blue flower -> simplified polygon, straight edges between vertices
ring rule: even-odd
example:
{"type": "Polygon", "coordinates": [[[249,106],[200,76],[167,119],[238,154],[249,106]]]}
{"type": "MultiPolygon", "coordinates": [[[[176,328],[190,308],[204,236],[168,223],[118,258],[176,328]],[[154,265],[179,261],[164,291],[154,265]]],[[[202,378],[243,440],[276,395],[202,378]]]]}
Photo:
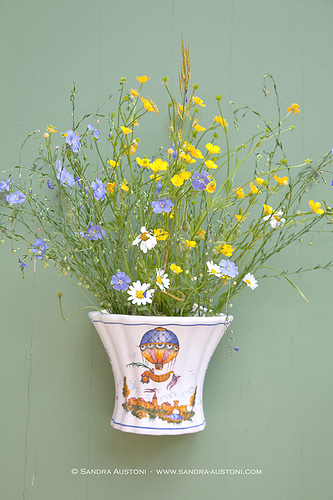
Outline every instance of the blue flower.
{"type": "Polygon", "coordinates": [[[23,203],[26,199],[26,195],[19,191],[16,191],[12,193],[7,195],[6,198],[7,202],[12,205],[17,203],[19,204],[23,203]]]}
{"type": "Polygon", "coordinates": [[[97,178],[95,182],[94,180],[91,184],[91,186],[94,191],[94,195],[95,199],[100,200],[104,200],[106,196],[106,192],[105,185],[101,180],[97,178]]]}
{"type": "Polygon", "coordinates": [[[131,279],[124,273],[126,272],[119,272],[115,274],[117,275],[112,276],[111,283],[111,284],[115,290],[120,291],[120,290],[125,291],[129,287],[129,283],[131,283],[131,279]]]}
{"type": "Polygon", "coordinates": [[[68,172],[66,170],[63,166],[61,161],[60,160],[56,160],[56,168],[58,172],[56,176],[63,186],[67,186],[71,187],[75,185],[75,183],[74,176],[68,172]]]}
{"type": "Polygon", "coordinates": [[[66,131],[67,136],[66,137],[66,143],[70,145],[72,148],[73,152],[77,153],[79,150],[81,146],[80,141],[80,136],[74,131],[70,129],[66,131]]]}
{"type": "Polygon", "coordinates": [[[24,267],[27,267],[27,263],[26,265],[23,261],[20,260],[22,259],[18,259],[18,261],[20,264],[20,268],[23,273],[24,267]]]}
{"type": "Polygon", "coordinates": [[[54,187],[50,181],[48,179],[47,184],[49,189],[53,190],[54,188],[54,187]]]}
{"type": "Polygon", "coordinates": [[[206,189],[206,188],[210,181],[209,182],[208,176],[209,176],[208,172],[204,171],[200,172],[195,172],[192,176],[192,181],[191,183],[193,188],[196,189],[201,190],[199,191],[206,189]]]}
{"type": "Polygon", "coordinates": [[[156,213],[161,213],[163,212],[170,213],[172,209],[174,206],[174,204],[171,199],[161,198],[156,201],[152,202],[153,211],[156,213]]]}
{"type": "Polygon", "coordinates": [[[77,177],[75,177],[75,182],[77,182],[78,186],[81,188],[83,188],[83,186],[80,181],[80,179],[77,175],[77,177]]]}
{"type": "Polygon", "coordinates": [[[239,351],[239,348],[238,347],[234,347],[235,352],[236,351],[239,351]]]}
{"type": "Polygon", "coordinates": [[[100,142],[99,135],[100,137],[100,131],[98,129],[94,129],[93,125],[89,123],[88,125],[88,129],[93,132],[93,134],[94,138],[98,141],[96,142],[100,142]]]}
{"type": "Polygon", "coordinates": [[[93,240],[95,241],[104,237],[105,237],[105,232],[101,227],[101,226],[94,224],[91,221],[86,232],[80,232],[80,235],[84,237],[85,239],[89,240],[93,240]]]}
{"type": "Polygon", "coordinates": [[[4,180],[0,182],[0,192],[9,191],[10,187],[10,179],[6,179],[8,180],[4,180]]]}
{"type": "Polygon", "coordinates": [[[223,259],[223,260],[220,261],[219,266],[220,266],[222,275],[225,276],[232,278],[236,277],[238,274],[238,268],[232,261],[223,259]]]}
{"type": "Polygon", "coordinates": [[[156,185],[156,191],[158,195],[161,190],[163,186],[161,182],[159,180],[156,185]]]}
{"type": "Polygon", "coordinates": [[[40,259],[41,259],[44,257],[45,253],[48,248],[48,246],[45,240],[40,239],[42,238],[37,238],[34,244],[32,244],[34,248],[31,249],[34,254],[35,258],[40,259]]]}

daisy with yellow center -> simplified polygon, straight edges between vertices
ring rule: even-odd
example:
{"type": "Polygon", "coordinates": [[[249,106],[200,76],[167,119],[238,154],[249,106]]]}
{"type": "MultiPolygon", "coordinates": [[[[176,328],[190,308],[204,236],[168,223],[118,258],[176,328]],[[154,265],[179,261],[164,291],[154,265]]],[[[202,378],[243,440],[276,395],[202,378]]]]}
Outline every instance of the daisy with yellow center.
{"type": "Polygon", "coordinates": [[[160,290],[164,290],[170,287],[170,281],[168,277],[168,276],[162,268],[158,269],[156,269],[156,283],[160,290]]]}
{"type": "Polygon", "coordinates": [[[295,103],[292,103],[290,107],[288,109],[288,113],[292,112],[293,114],[298,113],[300,113],[299,105],[295,103]]]}
{"type": "Polygon", "coordinates": [[[149,283],[143,283],[142,285],[140,281],[136,281],[130,286],[127,291],[129,295],[128,300],[135,304],[140,305],[144,305],[148,303],[152,303],[152,297],[155,290],[149,288],[149,283]]]}
{"type": "Polygon", "coordinates": [[[314,202],[313,200],[310,200],[309,203],[310,208],[317,214],[322,215],[324,212],[324,210],[320,208],[321,206],[322,205],[318,202],[314,202]]]}
{"type": "Polygon", "coordinates": [[[208,151],[208,154],[219,154],[221,151],[220,147],[211,143],[207,143],[205,146],[208,151]]]}
{"type": "Polygon", "coordinates": [[[147,253],[147,251],[152,249],[157,243],[157,239],[155,235],[152,234],[148,231],[147,230],[145,226],[141,226],[141,232],[135,239],[132,244],[132,245],[136,245],[140,244],[140,249],[141,249],[143,253],[147,253]]]}
{"type": "Polygon", "coordinates": [[[207,107],[205,106],[207,105],[203,104],[203,100],[200,98],[196,96],[194,96],[193,95],[192,100],[195,105],[203,106],[201,107],[207,107]]]}
{"type": "Polygon", "coordinates": [[[288,184],[289,178],[287,176],[279,177],[275,175],[274,174],[274,178],[276,182],[277,182],[279,186],[284,186],[288,184]]]}
{"type": "Polygon", "coordinates": [[[149,79],[150,81],[150,77],[148,78],[145,74],[144,76],[140,76],[142,77],[138,76],[136,77],[137,81],[142,84],[146,83],[149,79]]]}
{"type": "Polygon", "coordinates": [[[179,273],[183,272],[183,269],[179,266],[175,264],[172,264],[168,267],[170,267],[170,270],[176,274],[181,274],[179,273]]]}
{"type": "Polygon", "coordinates": [[[222,275],[221,269],[219,265],[214,263],[213,261],[209,261],[206,263],[208,268],[208,273],[213,275],[217,277],[221,277],[222,275]]]}
{"type": "Polygon", "coordinates": [[[248,273],[244,276],[243,280],[246,284],[248,286],[253,290],[258,287],[258,283],[254,276],[252,274],[248,273]]]}

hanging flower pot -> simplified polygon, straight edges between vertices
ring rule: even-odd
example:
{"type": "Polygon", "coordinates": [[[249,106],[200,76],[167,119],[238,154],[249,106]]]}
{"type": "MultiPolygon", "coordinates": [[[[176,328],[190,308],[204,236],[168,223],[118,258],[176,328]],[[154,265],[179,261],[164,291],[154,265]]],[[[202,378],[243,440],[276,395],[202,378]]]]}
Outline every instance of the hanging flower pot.
{"type": "Polygon", "coordinates": [[[204,429],[206,424],[202,406],[204,377],[210,360],[219,342],[233,318],[223,315],[215,317],[159,317],[116,315],[90,311],[89,315],[102,341],[112,366],[115,382],[115,404],[111,425],[115,428],[126,432],[155,435],[172,435],[198,432],[204,429]]]}

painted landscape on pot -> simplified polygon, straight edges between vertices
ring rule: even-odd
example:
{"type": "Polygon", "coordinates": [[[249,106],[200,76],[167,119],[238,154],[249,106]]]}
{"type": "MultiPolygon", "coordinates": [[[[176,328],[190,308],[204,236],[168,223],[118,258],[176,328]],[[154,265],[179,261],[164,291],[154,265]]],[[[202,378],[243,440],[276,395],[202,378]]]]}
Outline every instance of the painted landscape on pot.
{"type": "Polygon", "coordinates": [[[176,399],[159,403],[157,394],[159,393],[160,387],[169,392],[171,397],[171,391],[177,384],[181,376],[175,373],[173,369],[177,357],[180,347],[178,338],[174,332],[163,327],[156,327],[146,332],[142,337],[139,346],[143,361],[155,366],[152,368],[146,364],[134,362],[127,365],[127,368],[134,368],[145,369],[141,374],[140,383],[145,384],[153,383],[158,385],[145,389],[143,393],[152,394],[152,400],[147,400],[142,396],[136,398],[130,395],[130,391],[127,384],[126,376],[124,377],[123,390],[122,392],[126,402],[122,405],[125,411],[130,411],[132,415],[140,419],[148,417],[150,419],[158,418],[169,423],[180,424],[187,420],[191,420],[195,413],[193,410],[195,403],[197,388],[196,386],[187,404],[182,404],[176,399]],[[162,372],[165,367],[168,371],[162,372]]]}

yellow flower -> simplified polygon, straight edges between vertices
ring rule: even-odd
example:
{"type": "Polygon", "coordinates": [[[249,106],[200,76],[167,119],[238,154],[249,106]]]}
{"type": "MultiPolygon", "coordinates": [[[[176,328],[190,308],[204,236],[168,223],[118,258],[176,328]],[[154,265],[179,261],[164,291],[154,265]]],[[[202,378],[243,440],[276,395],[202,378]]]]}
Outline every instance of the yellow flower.
{"type": "Polygon", "coordinates": [[[130,94],[132,97],[140,97],[140,95],[137,90],[138,89],[131,89],[130,94]]]}
{"type": "Polygon", "coordinates": [[[155,174],[160,171],[164,171],[167,170],[168,164],[168,162],[159,158],[149,165],[149,166],[153,171],[155,174]]]}
{"type": "Polygon", "coordinates": [[[205,190],[210,193],[211,193],[215,191],[216,191],[216,183],[215,179],[214,179],[210,177],[211,180],[207,186],[205,190]]]}
{"type": "Polygon", "coordinates": [[[46,140],[49,136],[49,135],[46,131],[43,136],[46,140]]]}
{"type": "Polygon", "coordinates": [[[263,203],[264,212],[268,214],[272,214],[273,212],[273,210],[271,206],[264,204],[263,203]]]}
{"type": "Polygon", "coordinates": [[[136,77],[137,81],[142,84],[146,83],[149,79],[150,81],[150,76],[149,78],[145,75],[140,77],[138,76],[136,77]]]}
{"type": "Polygon", "coordinates": [[[257,177],[256,180],[257,184],[260,186],[265,182],[264,179],[257,177]]]}
{"type": "Polygon", "coordinates": [[[122,126],[120,127],[122,131],[125,135],[126,135],[132,132],[132,130],[131,129],[127,127],[122,126]]]}
{"type": "Polygon", "coordinates": [[[233,190],[236,194],[238,198],[245,198],[245,194],[243,189],[244,188],[240,187],[236,189],[233,189],[233,190]]]}
{"type": "Polygon", "coordinates": [[[179,173],[180,178],[184,180],[188,180],[191,177],[192,173],[188,171],[184,170],[179,173]]]}
{"type": "Polygon", "coordinates": [[[202,159],[203,157],[202,152],[198,149],[196,149],[193,145],[189,144],[188,143],[187,149],[189,154],[193,156],[195,158],[202,159]]]}
{"type": "Polygon", "coordinates": [[[198,244],[194,241],[190,240],[186,240],[186,243],[189,248],[195,248],[197,245],[198,244]]]}
{"type": "Polygon", "coordinates": [[[173,185],[178,187],[183,185],[184,181],[184,180],[180,175],[176,174],[170,179],[173,185]]]}
{"type": "Polygon", "coordinates": [[[130,148],[130,155],[133,155],[137,148],[139,144],[139,139],[135,139],[134,141],[133,139],[133,143],[130,148]]]}
{"type": "MultiPolygon", "coordinates": [[[[229,257],[231,257],[235,248],[232,248],[232,246],[228,244],[224,243],[225,244],[221,245],[218,247],[220,252],[226,256],[229,257]]],[[[240,217],[242,217],[241,215],[240,217]]]]}
{"type": "Polygon", "coordinates": [[[149,112],[155,112],[159,113],[158,109],[155,103],[150,99],[146,99],[143,97],[141,97],[141,101],[143,102],[145,109],[149,112]]]}
{"type": "Polygon", "coordinates": [[[211,143],[207,143],[205,146],[207,149],[209,154],[217,154],[221,152],[220,147],[211,143]]]}
{"type": "Polygon", "coordinates": [[[292,114],[298,113],[300,112],[299,105],[295,103],[292,103],[290,107],[288,109],[288,113],[290,112],[294,113],[292,114]]]}
{"type": "Polygon", "coordinates": [[[47,127],[46,132],[55,133],[57,132],[53,127],[52,125],[51,125],[47,127]]]}
{"type": "Polygon", "coordinates": [[[283,186],[288,184],[289,178],[287,176],[281,177],[277,177],[279,176],[274,175],[274,179],[275,179],[279,186],[283,186]]]}
{"type": "Polygon", "coordinates": [[[243,222],[246,218],[248,214],[244,215],[240,214],[236,214],[235,216],[239,222],[243,222]]]}
{"type": "Polygon", "coordinates": [[[197,123],[194,125],[193,126],[197,132],[204,131],[206,130],[206,128],[200,125],[198,124],[200,123],[197,123]]]}
{"type": "Polygon", "coordinates": [[[147,168],[151,166],[150,161],[148,158],[145,158],[141,159],[140,157],[137,157],[136,160],[139,166],[143,167],[141,168],[147,167],[147,168]]]}
{"type": "Polygon", "coordinates": [[[203,104],[203,100],[201,98],[193,96],[192,99],[195,105],[199,105],[203,107],[207,107],[205,106],[207,105],[203,104]]]}
{"type": "Polygon", "coordinates": [[[216,123],[220,123],[221,125],[222,126],[226,128],[228,127],[228,123],[221,117],[223,116],[215,116],[214,120],[216,123]]]}
{"type": "Polygon", "coordinates": [[[119,165],[119,162],[115,162],[114,160],[107,160],[107,161],[113,169],[114,168],[116,168],[114,167],[119,165]]]}
{"type": "Polygon", "coordinates": [[[128,187],[126,179],[124,179],[122,185],[121,184],[121,189],[127,192],[129,191],[129,185],[128,187]]]}
{"type": "Polygon", "coordinates": [[[190,154],[183,152],[182,151],[179,155],[179,157],[185,161],[187,163],[194,163],[197,161],[193,158],[192,158],[190,154]]]}
{"type": "Polygon", "coordinates": [[[250,182],[250,193],[248,194],[255,194],[259,192],[258,188],[252,183],[254,182],[250,182]]]}
{"type": "Polygon", "coordinates": [[[179,266],[176,265],[176,264],[172,264],[169,266],[171,270],[172,271],[177,274],[181,273],[182,271],[183,273],[183,269],[179,266]]]}
{"type": "Polygon", "coordinates": [[[322,215],[324,212],[324,210],[320,208],[321,206],[322,205],[318,202],[314,202],[313,200],[310,200],[309,203],[310,208],[317,214],[322,215]]]}
{"type": "Polygon", "coordinates": [[[205,163],[207,167],[207,168],[211,168],[215,169],[219,167],[211,160],[207,160],[206,162],[205,160],[205,163]]]}
{"type": "Polygon", "coordinates": [[[110,181],[107,185],[107,190],[109,194],[110,194],[114,193],[116,184],[116,182],[112,182],[111,184],[110,181]]]}
{"type": "Polygon", "coordinates": [[[200,229],[197,233],[198,237],[199,235],[203,240],[205,237],[205,235],[206,231],[201,228],[200,229]]]}
{"type": "Polygon", "coordinates": [[[157,240],[166,240],[169,235],[169,233],[161,228],[156,228],[158,229],[154,229],[154,234],[157,240]]]}

